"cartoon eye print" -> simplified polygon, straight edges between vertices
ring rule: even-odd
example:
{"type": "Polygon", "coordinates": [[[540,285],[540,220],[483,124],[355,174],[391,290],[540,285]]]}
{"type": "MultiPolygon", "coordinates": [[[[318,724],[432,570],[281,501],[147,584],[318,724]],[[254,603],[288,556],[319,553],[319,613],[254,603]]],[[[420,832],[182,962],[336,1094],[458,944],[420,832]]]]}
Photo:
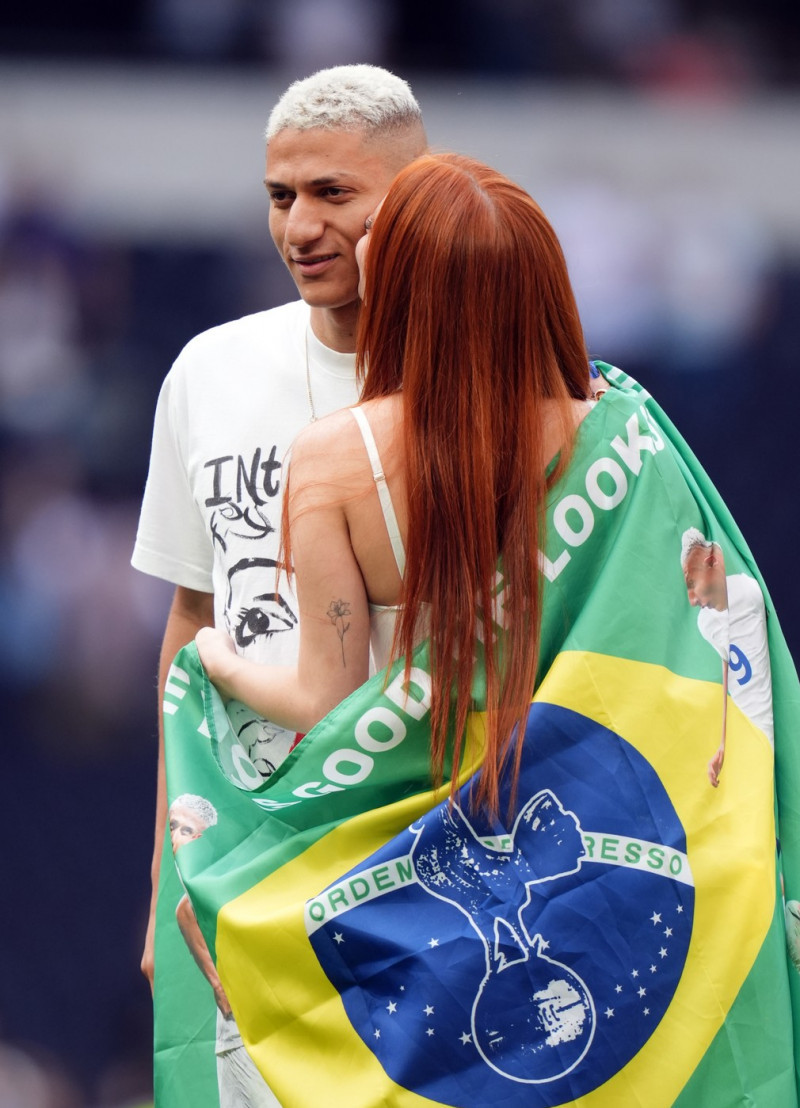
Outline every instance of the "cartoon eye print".
{"type": "Polygon", "coordinates": [[[276,634],[293,630],[297,625],[297,617],[289,603],[275,588],[278,566],[276,560],[265,558],[248,558],[238,562],[230,569],[228,577],[229,586],[225,612],[225,616],[229,631],[241,651],[255,643],[272,638],[276,634]]]}
{"type": "Polygon", "coordinates": [[[254,605],[240,609],[232,622],[232,634],[238,646],[246,647],[259,639],[267,639],[280,632],[293,630],[298,621],[284,600],[277,594],[254,598],[254,605]]]}

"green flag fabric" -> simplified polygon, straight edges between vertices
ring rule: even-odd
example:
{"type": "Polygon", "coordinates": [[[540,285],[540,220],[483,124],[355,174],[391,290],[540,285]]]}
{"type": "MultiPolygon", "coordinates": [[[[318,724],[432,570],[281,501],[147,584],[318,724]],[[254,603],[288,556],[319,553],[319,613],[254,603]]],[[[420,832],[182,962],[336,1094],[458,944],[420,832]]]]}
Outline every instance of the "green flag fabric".
{"type": "MultiPolygon", "coordinates": [[[[418,647],[406,685],[402,662],[370,679],[305,736],[271,778],[263,779],[250,759],[246,734],[259,723],[240,706],[222,704],[190,644],[174,660],[164,701],[171,840],[166,841],[157,917],[155,1083],[157,1108],[279,1104],[287,1108],[529,1107],[796,1108],[800,984],[800,747],[800,687],[775,614],[749,550],[716,491],[664,413],[629,376],[600,362],[610,388],[581,425],[569,465],[550,493],[541,563],[544,601],[539,679],[525,734],[516,806],[510,818],[490,819],[471,803],[471,784],[481,769],[483,716],[476,701],[458,777],[457,802],[432,788],[429,765],[430,666],[427,644],[418,647]]],[[[503,580],[498,573],[496,610],[502,622],[503,580]]]]}

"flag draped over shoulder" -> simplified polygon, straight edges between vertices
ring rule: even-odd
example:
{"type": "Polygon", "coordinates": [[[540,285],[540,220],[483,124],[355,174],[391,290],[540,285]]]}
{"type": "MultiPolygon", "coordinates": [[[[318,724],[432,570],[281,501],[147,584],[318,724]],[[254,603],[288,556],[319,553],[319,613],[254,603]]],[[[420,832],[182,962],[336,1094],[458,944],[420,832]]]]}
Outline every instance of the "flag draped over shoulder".
{"type": "Polygon", "coordinates": [[[426,645],[416,652],[408,686],[401,665],[368,681],[304,738],[272,777],[262,779],[248,756],[247,714],[229,714],[202,670],[193,644],[175,658],[165,697],[167,774],[178,876],[166,842],[156,945],[156,1098],[159,1108],[219,1105],[215,1053],[226,1055],[219,1024],[237,1026],[252,1059],[286,1108],[409,1106],[554,1108],[558,1105],[723,1108],[744,1103],[771,1108],[796,1106],[800,951],[800,690],[774,611],[746,544],[714,488],[666,417],[635,381],[603,365],[610,389],[581,425],[569,466],[550,494],[542,565],[544,605],[540,678],[523,743],[517,805],[512,819],[489,820],[470,806],[470,780],[480,771],[482,716],[472,713],[456,805],[430,788],[428,719],[430,675],[426,645]],[[178,904],[191,905],[236,1022],[218,1019],[214,993],[175,920],[178,904]]]}

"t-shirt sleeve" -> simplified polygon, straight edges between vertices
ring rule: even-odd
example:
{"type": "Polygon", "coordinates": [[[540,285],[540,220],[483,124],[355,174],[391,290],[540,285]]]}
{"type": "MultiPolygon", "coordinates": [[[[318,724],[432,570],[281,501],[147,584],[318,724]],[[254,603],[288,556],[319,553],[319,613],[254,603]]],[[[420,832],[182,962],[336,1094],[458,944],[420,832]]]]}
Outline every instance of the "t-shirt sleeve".
{"type": "Polygon", "coordinates": [[[212,570],[213,556],[211,542],[200,511],[193,497],[179,430],[186,424],[186,412],[181,410],[177,362],[162,385],[156,409],[149,467],[134,549],[131,561],[136,569],[184,587],[206,592],[213,592],[212,570]]]}

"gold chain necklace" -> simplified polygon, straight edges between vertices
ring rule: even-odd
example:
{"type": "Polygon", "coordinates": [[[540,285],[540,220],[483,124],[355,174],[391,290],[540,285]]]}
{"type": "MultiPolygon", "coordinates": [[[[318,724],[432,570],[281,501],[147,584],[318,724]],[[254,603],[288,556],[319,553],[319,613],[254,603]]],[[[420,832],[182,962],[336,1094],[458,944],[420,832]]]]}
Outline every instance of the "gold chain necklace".
{"type": "Polygon", "coordinates": [[[308,324],[304,333],[305,341],[305,357],[306,379],[307,391],[310,413],[310,422],[316,422],[317,418],[313,400],[311,384],[309,351],[308,344],[308,324]]]}

